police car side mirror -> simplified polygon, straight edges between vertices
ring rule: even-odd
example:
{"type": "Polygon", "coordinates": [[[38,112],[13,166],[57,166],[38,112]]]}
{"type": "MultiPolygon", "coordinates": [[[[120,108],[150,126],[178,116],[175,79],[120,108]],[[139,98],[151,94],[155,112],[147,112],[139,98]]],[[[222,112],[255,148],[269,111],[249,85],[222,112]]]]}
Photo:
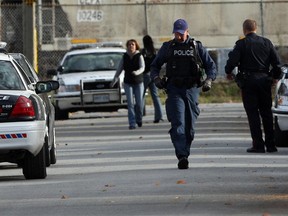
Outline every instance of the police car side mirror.
{"type": "Polygon", "coordinates": [[[50,80],[52,81],[40,81],[36,83],[36,89],[35,89],[37,94],[41,93],[45,93],[49,92],[53,90],[57,90],[59,87],[59,82],[57,81],[50,80]]]}
{"type": "Polygon", "coordinates": [[[64,68],[63,66],[59,66],[57,69],[57,71],[61,72],[59,73],[63,72],[64,68]]]}

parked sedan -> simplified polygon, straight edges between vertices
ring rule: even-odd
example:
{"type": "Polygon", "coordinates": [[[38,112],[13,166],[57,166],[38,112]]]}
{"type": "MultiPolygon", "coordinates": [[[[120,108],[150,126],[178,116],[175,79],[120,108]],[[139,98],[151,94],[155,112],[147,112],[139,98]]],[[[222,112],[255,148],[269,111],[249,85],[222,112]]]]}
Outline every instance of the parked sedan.
{"type": "Polygon", "coordinates": [[[78,46],[64,55],[57,70],[49,70],[48,75],[52,75],[54,79],[59,81],[60,86],[58,91],[53,96],[53,100],[56,112],[56,119],[61,120],[69,119],[69,112],[83,111],[87,112],[104,111],[116,111],[120,108],[127,108],[127,101],[123,85],[124,74],[122,72],[118,83],[112,87],[110,85],[116,72],[118,65],[126,51],[125,49],[121,47],[121,43],[112,43],[91,44],[83,47],[82,46],[78,46]]]}
{"type": "MultiPolygon", "coordinates": [[[[45,106],[45,110],[47,117],[48,131],[47,142],[48,142],[47,157],[46,166],[50,166],[50,164],[55,164],[57,159],[56,156],[56,152],[55,131],[55,125],[54,127],[55,119],[55,109],[47,93],[41,93],[43,94],[39,94],[39,95],[44,102],[45,106]]],[[[39,79],[37,73],[29,61],[23,54],[19,53],[9,53],[20,65],[23,69],[27,75],[31,83],[35,83],[39,82],[39,79]]]]}
{"type": "Polygon", "coordinates": [[[288,147],[288,65],[285,65],[281,68],[283,73],[281,80],[278,83],[276,87],[275,96],[274,106],[272,109],[275,120],[275,138],[276,146],[283,147],[288,147]]]}
{"type": "Polygon", "coordinates": [[[22,167],[23,173],[26,179],[41,179],[47,177],[46,166],[50,165],[53,159],[51,161],[51,141],[49,142],[53,135],[49,134],[49,131],[54,131],[54,128],[49,128],[54,125],[53,119],[49,119],[49,97],[47,102],[42,98],[48,97],[45,93],[58,89],[60,84],[56,81],[39,81],[37,75],[33,74],[34,78],[32,78],[27,70],[24,70],[11,55],[2,51],[0,54],[0,138],[0,162],[6,162],[15,163],[22,167]]]}

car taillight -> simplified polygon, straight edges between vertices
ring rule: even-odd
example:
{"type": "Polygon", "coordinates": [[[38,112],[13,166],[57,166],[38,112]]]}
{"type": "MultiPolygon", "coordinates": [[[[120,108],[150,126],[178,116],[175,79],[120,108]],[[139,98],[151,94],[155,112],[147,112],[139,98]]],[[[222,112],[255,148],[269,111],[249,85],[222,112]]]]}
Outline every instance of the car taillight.
{"type": "Polygon", "coordinates": [[[19,118],[30,119],[34,119],[35,117],[35,112],[32,101],[28,98],[24,96],[20,96],[17,100],[15,105],[10,115],[10,118],[19,118]]]}

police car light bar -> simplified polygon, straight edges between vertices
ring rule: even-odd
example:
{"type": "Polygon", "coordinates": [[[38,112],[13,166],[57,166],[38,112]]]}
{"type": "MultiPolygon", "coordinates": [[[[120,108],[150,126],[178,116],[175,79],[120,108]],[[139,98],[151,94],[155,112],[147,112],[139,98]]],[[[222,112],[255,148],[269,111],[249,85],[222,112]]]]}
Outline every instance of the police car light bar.
{"type": "Polygon", "coordinates": [[[103,42],[98,44],[102,45],[100,46],[103,47],[122,47],[122,42],[103,42]]]}
{"type": "Polygon", "coordinates": [[[122,44],[122,42],[101,42],[97,43],[85,43],[73,44],[70,50],[81,49],[91,48],[108,47],[123,47],[122,44]]]}

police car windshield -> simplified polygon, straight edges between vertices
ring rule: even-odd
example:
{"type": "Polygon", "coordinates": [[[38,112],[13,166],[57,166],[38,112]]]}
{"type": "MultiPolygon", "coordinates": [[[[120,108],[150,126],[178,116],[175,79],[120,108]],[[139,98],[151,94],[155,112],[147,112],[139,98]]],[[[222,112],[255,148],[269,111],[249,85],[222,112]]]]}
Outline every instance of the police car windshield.
{"type": "Polygon", "coordinates": [[[118,52],[119,53],[91,53],[87,54],[71,55],[66,58],[62,66],[64,70],[60,73],[73,73],[97,71],[116,70],[121,59],[123,54],[118,52]]]}

